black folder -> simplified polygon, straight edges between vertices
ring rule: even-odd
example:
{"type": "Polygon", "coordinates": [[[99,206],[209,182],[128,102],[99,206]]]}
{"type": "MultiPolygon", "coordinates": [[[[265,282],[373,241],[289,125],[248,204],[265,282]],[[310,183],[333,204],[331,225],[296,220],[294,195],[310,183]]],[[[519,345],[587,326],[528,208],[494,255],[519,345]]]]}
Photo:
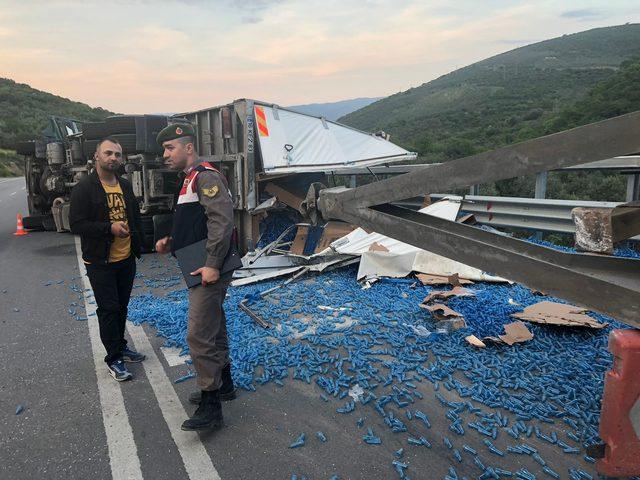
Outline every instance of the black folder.
{"type": "MultiPolygon", "coordinates": [[[[207,258],[206,246],[207,238],[200,241],[182,248],[175,251],[175,255],[188,288],[191,288],[201,283],[201,275],[192,276],[191,273],[204,266],[207,258]]],[[[242,267],[241,259],[233,240],[220,271],[221,276],[242,267]]]]}

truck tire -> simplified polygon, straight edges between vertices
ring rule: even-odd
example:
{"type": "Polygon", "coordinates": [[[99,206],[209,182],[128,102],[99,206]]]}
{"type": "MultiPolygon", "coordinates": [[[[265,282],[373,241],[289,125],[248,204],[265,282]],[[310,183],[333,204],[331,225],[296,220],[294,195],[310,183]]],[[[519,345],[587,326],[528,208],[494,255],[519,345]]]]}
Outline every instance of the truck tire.
{"type": "Polygon", "coordinates": [[[82,124],[82,128],[83,138],[86,140],[99,140],[107,136],[108,136],[106,124],[105,122],[86,122],[82,124]]]}
{"type": "Polygon", "coordinates": [[[109,136],[119,142],[122,148],[124,154],[131,154],[136,153],[137,149],[137,137],[135,133],[131,134],[114,134],[109,136]]]}
{"type": "Polygon", "coordinates": [[[84,140],[82,144],[82,151],[86,159],[92,159],[96,150],[97,144],[99,140],[84,140]]]}
{"type": "Polygon", "coordinates": [[[112,136],[118,134],[136,134],[136,121],[137,115],[119,115],[117,116],[113,116],[107,117],[105,121],[108,135],[112,136]]]}
{"type": "Polygon", "coordinates": [[[23,225],[25,229],[35,231],[40,231],[44,229],[43,224],[43,220],[44,216],[40,215],[33,215],[29,216],[23,217],[23,225]]]}
{"type": "Polygon", "coordinates": [[[23,141],[17,142],[16,149],[16,153],[20,155],[35,155],[36,149],[35,141],[23,141]]]}
{"type": "Polygon", "coordinates": [[[42,227],[43,227],[45,231],[57,231],[57,227],[54,220],[53,215],[46,215],[42,217],[42,227]]]}

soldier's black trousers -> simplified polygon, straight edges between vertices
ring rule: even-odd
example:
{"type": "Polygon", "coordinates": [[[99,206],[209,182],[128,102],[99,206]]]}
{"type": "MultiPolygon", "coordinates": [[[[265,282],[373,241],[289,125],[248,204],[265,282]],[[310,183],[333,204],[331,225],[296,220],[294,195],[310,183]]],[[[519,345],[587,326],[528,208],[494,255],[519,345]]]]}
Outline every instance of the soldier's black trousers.
{"type": "Polygon", "coordinates": [[[127,344],[124,336],[127,314],[127,310],[136,272],[136,265],[135,258],[133,255],[122,261],[106,264],[90,264],[86,265],[87,272],[94,294],[97,307],[97,313],[101,340],[107,352],[105,359],[106,364],[122,359],[122,352],[127,344]]]}

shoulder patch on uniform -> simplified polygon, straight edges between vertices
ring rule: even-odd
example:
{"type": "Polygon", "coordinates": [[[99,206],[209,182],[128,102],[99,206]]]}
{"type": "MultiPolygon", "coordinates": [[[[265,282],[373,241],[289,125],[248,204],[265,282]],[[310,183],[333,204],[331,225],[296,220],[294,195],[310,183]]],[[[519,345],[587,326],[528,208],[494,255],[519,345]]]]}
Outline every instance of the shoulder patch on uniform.
{"type": "Polygon", "coordinates": [[[215,185],[209,188],[202,188],[202,191],[205,196],[209,197],[213,197],[218,193],[219,189],[217,185],[215,185]]]}

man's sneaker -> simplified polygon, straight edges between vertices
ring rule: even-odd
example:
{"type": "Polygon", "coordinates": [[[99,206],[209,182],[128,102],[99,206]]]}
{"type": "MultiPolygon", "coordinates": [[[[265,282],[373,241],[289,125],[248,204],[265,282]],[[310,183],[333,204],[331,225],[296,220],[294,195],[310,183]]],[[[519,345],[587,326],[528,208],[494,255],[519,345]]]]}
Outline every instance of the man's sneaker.
{"type": "Polygon", "coordinates": [[[115,380],[120,382],[128,380],[132,378],[132,374],[128,370],[122,360],[118,360],[108,364],[108,370],[111,375],[115,380]]]}
{"type": "Polygon", "coordinates": [[[146,358],[146,356],[135,351],[127,347],[125,347],[122,353],[123,359],[124,361],[132,363],[138,363],[144,361],[146,358]]]}

